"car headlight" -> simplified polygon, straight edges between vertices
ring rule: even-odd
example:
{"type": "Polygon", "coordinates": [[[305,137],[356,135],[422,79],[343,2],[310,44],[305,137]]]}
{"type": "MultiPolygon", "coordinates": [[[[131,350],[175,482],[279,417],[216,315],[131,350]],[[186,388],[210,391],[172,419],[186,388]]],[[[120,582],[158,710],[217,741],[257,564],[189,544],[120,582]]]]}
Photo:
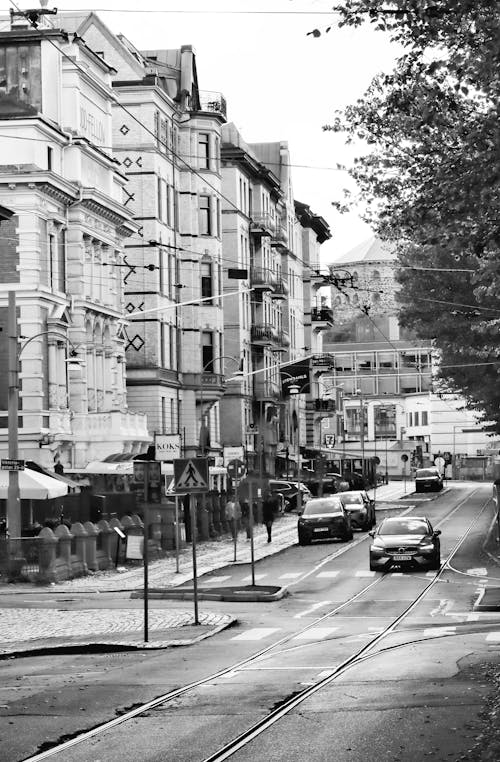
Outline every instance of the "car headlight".
{"type": "Polygon", "coordinates": [[[383,554],[385,551],[383,547],[379,545],[371,545],[370,548],[370,552],[376,554],[383,554]]]}
{"type": "Polygon", "coordinates": [[[434,547],[433,543],[427,542],[419,545],[419,550],[426,552],[434,551],[434,547]]]}

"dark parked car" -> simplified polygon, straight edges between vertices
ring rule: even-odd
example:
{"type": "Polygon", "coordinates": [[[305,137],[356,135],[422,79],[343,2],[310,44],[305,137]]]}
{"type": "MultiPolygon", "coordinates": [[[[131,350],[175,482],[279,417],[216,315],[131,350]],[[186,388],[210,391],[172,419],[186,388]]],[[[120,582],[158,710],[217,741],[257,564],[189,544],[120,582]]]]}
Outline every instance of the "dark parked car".
{"type": "MultiPolygon", "coordinates": [[[[297,487],[297,482],[290,480],[281,480],[269,479],[269,488],[273,494],[283,496],[285,503],[285,510],[290,511],[297,508],[297,496],[298,492],[297,487]]],[[[311,491],[302,483],[300,483],[302,497],[301,498],[302,505],[305,505],[311,497],[311,491]]]]}
{"type": "Polygon", "coordinates": [[[300,545],[306,545],[317,539],[329,539],[335,537],[340,538],[345,541],[352,540],[353,534],[350,517],[339,496],[329,496],[321,498],[311,498],[305,506],[303,511],[298,520],[298,539],[300,545]]]}
{"type": "Polygon", "coordinates": [[[416,492],[433,491],[440,491],[443,487],[443,478],[436,467],[427,467],[427,468],[416,469],[415,482],[415,488],[416,492]]]}
{"type": "Polygon", "coordinates": [[[339,496],[342,500],[346,509],[349,513],[353,527],[366,531],[372,528],[376,522],[374,501],[371,499],[365,490],[340,492],[339,496]]]}
{"type": "Polygon", "coordinates": [[[370,547],[369,554],[370,570],[386,571],[394,566],[423,567],[437,571],[440,567],[440,530],[434,530],[429,520],[424,517],[407,516],[384,519],[376,531],[369,532],[373,539],[370,547]]]}

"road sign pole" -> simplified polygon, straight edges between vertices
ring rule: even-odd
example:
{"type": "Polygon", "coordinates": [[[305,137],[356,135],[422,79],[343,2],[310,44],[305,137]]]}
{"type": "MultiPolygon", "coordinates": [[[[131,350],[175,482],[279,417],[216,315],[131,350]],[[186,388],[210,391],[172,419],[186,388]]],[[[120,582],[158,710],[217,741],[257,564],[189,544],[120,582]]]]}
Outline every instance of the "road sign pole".
{"type": "Polygon", "coordinates": [[[179,499],[176,495],[175,500],[175,543],[176,565],[176,573],[179,573],[179,499]]]}
{"type": "Polygon", "coordinates": [[[198,603],[197,572],[196,543],[197,528],[196,519],[195,495],[191,494],[189,496],[190,509],[191,527],[192,549],[193,573],[193,589],[194,611],[194,624],[199,626],[198,603]]]}
{"type": "MultiPolygon", "coordinates": [[[[233,558],[233,562],[237,562],[237,541],[238,527],[237,522],[238,520],[234,514],[232,519],[233,527],[233,551],[234,549],[233,558]]],[[[235,506],[239,505],[238,494],[238,479],[235,482],[235,487],[234,502],[235,506]]]]}
{"type": "Polygon", "coordinates": [[[149,634],[148,629],[148,612],[149,600],[148,577],[149,547],[148,549],[149,525],[148,507],[149,493],[149,463],[144,462],[144,495],[143,544],[144,583],[144,641],[148,643],[149,634]]]}
{"type": "Polygon", "coordinates": [[[248,518],[250,526],[250,538],[251,544],[250,548],[251,552],[251,574],[252,586],[255,586],[255,569],[254,546],[254,525],[253,502],[253,486],[250,480],[249,487],[249,516],[248,518]]]}

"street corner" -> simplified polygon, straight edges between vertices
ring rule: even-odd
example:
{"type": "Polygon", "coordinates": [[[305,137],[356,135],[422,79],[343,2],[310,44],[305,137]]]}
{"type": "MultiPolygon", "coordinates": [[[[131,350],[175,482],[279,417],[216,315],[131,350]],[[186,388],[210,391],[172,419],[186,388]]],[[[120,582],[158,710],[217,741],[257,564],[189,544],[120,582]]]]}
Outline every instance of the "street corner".
{"type": "MultiPolygon", "coordinates": [[[[288,588],[284,586],[244,585],[233,585],[235,586],[201,588],[197,588],[197,599],[201,601],[244,602],[272,602],[280,600],[288,594],[288,588]]],[[[148,595],[149,599],[163,599],[192,601],[194,597],[194,588],[188,585],[169,588],[155,588],[149,590],[148,595]]],[[[143,599],[144,595],[142,590],[137,590],[131,593],[131,598],[143,599]]]]}
{"type": "MultiPolygon", "coordinates": [[[[147,639],[145,630],[143,613],[138,611],[116,610],[108,613],[107,627],[100,611],[74,611],[75,617],[58,617],[58,627],[39,628],[37,634],[30,637],[30,625],[22,621],[27,615],[36,621],[38,613],[32,609],[18,610],[17,625],[12,627],[8,635],[4,632],[0,632],[0,660],[30,656],[63,653],[90,653],[135,650],[150,650],[192,645],[237,624],[238,619],[230,614],[199,612],[197,624],[191,611],[180,611],[164,614],[154,611],[149,611],[147,639]],[[126,612],[126,622],[120,615],[126,612]]],[[[35,631],[37,625],[31,625],[35,631]]]]}

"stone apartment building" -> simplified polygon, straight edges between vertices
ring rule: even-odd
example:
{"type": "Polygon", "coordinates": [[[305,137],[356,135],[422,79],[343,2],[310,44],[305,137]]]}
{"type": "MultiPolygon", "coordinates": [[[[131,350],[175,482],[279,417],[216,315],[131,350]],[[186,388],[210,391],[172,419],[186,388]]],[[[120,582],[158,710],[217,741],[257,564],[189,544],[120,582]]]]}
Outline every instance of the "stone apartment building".
{"type": "MultiPolygon", "coordinates": [[[[2,355],[6,359],[7,294],[16,292],[19,344],[18,358],[19,408],[19,455],[52,469],[58,461],[65,467],[83,468],[90,459],[103,456],[110,451],[141,450],[151,440],[145,415],[131,412],[127,406],[125,360],[127,338],[123,319],[124,297],[121,273],[125,242],[137,228],[122,198],[127,180],[112,153],[112,67],[78,38],[64,33],[56,26],[31,27],[20,17],[2,25],[0,33],[0,118],[3,138],[0,144],[0,201],[15,213],[2,230],[2,265],[0,269],[0,308],[2,355]]],[[[3,368],[0,410],[0,449],[5,455],[8,443],[7,416],[7,389],[3,368]]]]}
{"type": "MultiPolygon", "coordinates": [[[[74,471],[85,470],[89,461],[122,460],[146,449],[156,433],[180,435],[184,454],[221,457],[223,445],[243,444],[254,466],[260,446],[266,471],[275,473],[276,459],[288,445],[306,441],[311,402],[303,395],[292,403],[282,403],[278,367],[321,351],[321,334],[331,323],[331,312],[315,294],[325,279],[319,276],[319,246],[331,235],[325,221],[294,200],[287,143],[246,144],[225,118],[225,102],[221,94],[199,90],[195,52],[190,48],[139,51],[123,36],[113,34],[94,12],[44,17],[35,31],[22,17],[2,26],[0,47],[7,84],[0,96],[0,116],[5,139],[0,150],[0,202],[15,210],[3,245],[2,294],[14,288],[18,295],[20,334],[32,340],[22,350],[20,448],[24,456],[50,468],[57,462],[74,471]],[[79,368],[67,361],[75,353],[79,368]]],[[[4,436],[0,443],[6,448],[6,387],[4,383],[4,436]]]]}

